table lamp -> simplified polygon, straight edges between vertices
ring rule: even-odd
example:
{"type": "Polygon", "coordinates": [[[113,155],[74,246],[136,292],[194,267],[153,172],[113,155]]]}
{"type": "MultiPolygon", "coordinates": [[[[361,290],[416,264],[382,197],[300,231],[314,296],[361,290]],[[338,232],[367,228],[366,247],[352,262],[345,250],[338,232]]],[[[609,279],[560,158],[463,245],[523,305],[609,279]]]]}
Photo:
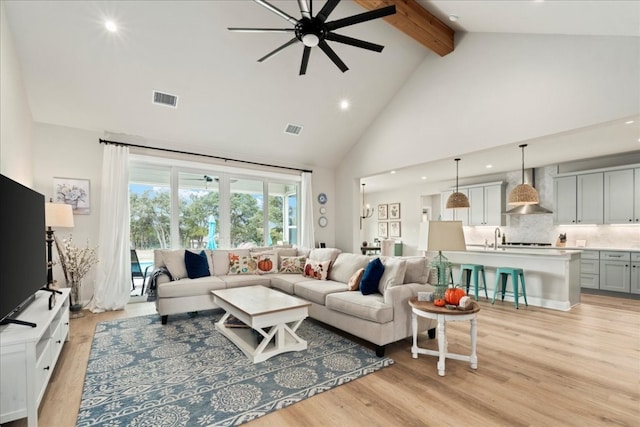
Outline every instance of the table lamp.
{"type": "Polygon", "coordinates": [[[448,260],[442,253],[442,251],[466,251],[466,245],[461,221],[428,221],[420,224],[419,241],[418,249],[425,251],[438,251],[438,254],[429,265],[437,269],[437,283],[435,286],[434,298],[443,297],[448,285],[448,279],[451,274],[451,264],[448,260]]]}
{"type": "Polygon", "coordinates": [[[73,217],[72,206],[68,204],[58,203],[54,203],[50,202],[45,204],[45,217],[46,233],[48,270],[47,283],[47,289],[51,289],[54,283],[53,276],[52,245],[54,241],[54,227],[70,228],[74,227],[74,221],[73,217]]]}

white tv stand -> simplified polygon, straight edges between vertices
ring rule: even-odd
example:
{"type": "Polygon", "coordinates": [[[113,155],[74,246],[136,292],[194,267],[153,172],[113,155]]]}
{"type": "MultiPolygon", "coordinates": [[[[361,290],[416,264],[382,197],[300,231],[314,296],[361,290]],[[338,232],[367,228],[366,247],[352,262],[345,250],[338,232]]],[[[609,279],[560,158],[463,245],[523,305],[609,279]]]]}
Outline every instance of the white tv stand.
{"type": "Polygon", "coordinates": [[[38,408],[46,389],[65,341],[68,341],[69,331],[69,288],[59,289],[63,294],[56,294],[56,303],[52,310],[48,309],[50,291],[37,291],[35,300],[16,318],[20,320],[35,323],[36,327],[13,324],[0,326],[0,424],[27,417],[29,427],[38,427],[38,408]]]}

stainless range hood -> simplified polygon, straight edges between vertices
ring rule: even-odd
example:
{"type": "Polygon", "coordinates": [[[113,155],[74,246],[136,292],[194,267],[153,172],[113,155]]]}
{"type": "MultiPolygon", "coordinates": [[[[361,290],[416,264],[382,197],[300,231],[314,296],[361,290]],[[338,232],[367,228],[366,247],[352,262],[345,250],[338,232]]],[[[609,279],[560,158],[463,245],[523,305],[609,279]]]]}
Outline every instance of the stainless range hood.
{"type": "MultiPolygon", "coordinates": [[[[516,206],[506,211],[506,215],[518,215],[541,214],[548,214],[553,213],[552,211],[543,207],[538,204],[531,204],[527,205],[522,205],[516,206]]],[[[527,169],[524,171],[525,177],[525,183],[529,183],[531,185],[535,188],[535,169],[527,169]]]]}

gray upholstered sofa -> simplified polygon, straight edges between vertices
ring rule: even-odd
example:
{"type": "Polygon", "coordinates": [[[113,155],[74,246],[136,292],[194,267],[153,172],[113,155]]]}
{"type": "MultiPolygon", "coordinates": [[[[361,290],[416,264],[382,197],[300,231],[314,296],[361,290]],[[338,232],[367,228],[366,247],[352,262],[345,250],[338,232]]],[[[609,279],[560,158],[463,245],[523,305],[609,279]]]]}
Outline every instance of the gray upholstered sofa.
{"type": "MultiPolygon", "coordinates": [[[[165,268],[171,273],[173,281],[164,273],[156,277],[156,307],[163,324],[167,323],[169,315],[217,308],[210,291],[234,287],[261,285],[279,290],[311,302],[308,316],[373,343],[379,356],[384,354],[384,346],[412,335],[409,298],[417,295],[417,291],[433,291],[428,281],[431,272],[425,257],[380,257],[385,267],[383,275],[378,284],[378,293],[364,295],[358,290],[349,291],[349,281],[359,269],[364,268],[375,257],[341,252],[334,248],[304,250],[292,248],[260,248],[262,249],[205,250],[211,275],[192,279],[188,278],[184,262],[184,250],[155,250],[154,255],[154,269],[165,268]],[[304,259],[319,265],[330,266],[325,280],[309,277],[291,267],[293,262],[304,263],[304,259]],[[239,270],[237,261],[253,259],[256,263],[267,257],[271,263],[260,265],[274,268],[267,274],[239,270]]],[[[434,335],[435,322],[425,319],[419,319],[419,331],[431,330],[430,336],[434,335]]]]}

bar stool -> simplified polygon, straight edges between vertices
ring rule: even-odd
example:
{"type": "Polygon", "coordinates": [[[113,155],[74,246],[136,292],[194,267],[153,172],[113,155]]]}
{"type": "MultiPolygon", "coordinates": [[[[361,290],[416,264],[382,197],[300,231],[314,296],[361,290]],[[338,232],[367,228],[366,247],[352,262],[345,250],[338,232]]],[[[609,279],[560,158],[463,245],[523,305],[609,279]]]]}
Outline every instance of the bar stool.
{"type": "Polygon", "coordinates": [[[486,279],[485,274],[484,265],[474,264],[461,264],[460,271],[460,276],[459,281],[460,285],[464,284],[462,280],[465,272],[466,272],[466,290],[467,294],[469,293],[470,283],[473,274],[473,281],[475,292],[475,300],[478,301],[479,291],[479,273],[481,273],[483,283],[483,287],[480,289],[484,289],[485,296],[488,300],[488,295],[486,285],[486,279]]]}
{"type": "Polygon", "coordinates": [[[522,296],[524,297],[525,305],[528,306],[526,294],[526,289],[523,269],[519,268],[501,267],[496,269],[496,278],[492,303],[494,303],[498,292],[500,279],[502,282],[501,291],[502,297],[502,301],[504,301],[505,293],[513,294],[516,309],[518,309],[519,295],[518,289],[519,285],[518,282],[520,281],[522,288],[522,296]],[[512,278],[513,292],[506,292],[506,286],[509,275],[512,278]]]}

